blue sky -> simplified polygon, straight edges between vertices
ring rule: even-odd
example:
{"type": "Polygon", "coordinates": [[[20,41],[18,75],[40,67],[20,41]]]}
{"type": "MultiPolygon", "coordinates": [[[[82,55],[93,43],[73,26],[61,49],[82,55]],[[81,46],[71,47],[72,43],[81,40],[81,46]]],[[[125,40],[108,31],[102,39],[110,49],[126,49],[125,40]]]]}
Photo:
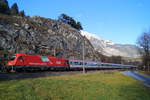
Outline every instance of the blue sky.
{"type": "Polygon", "coordinates": [[[84,29],[84,30],[95,34],[106,40],[112,40],[113,42],[125,44],[135,44],[137,39],[141,34],[141,33],[150,29],[150,0],[8,0],[10,7],[15,1],[18,5],[20,10],[24,10],[27,15],[31,16],[38,15],[44,17],[55,19],[62,13],[65,13],[77,20],[81,22],[84,29]]]}

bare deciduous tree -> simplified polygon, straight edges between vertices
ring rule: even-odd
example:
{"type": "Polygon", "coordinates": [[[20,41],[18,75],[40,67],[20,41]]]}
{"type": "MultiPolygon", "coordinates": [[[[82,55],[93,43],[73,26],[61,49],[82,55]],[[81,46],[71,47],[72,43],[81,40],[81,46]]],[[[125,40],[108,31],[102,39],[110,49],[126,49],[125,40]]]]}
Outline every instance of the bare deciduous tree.
{"type": "Polygon", "coordinates": [[[143,69],[148,70],[146,71],[150,71],[150,32],[145,32],[138,38],[137,42],[138,48],[139,46],[139,51],[141,55],[143,63],[143,69]]]}

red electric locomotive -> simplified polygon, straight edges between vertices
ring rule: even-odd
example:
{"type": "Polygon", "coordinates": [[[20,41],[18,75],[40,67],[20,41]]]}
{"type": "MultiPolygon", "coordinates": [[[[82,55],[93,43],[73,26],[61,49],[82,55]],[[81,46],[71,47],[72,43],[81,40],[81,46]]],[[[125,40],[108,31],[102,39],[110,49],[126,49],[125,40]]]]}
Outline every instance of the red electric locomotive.
{"type": "Polygon", "coordinates": [[[9,70],[13,69],[16,70],[21,70],[19,69],[28,70],[33,70],[37,69],[42,70],[49,70],[47,69],[54,70],[65,70],[69,69],[68,61],[65,59],[58,58],[49,56],[32,55],[30,55],[18,53],[14,55],[10,58],[10,60],[7,64],[6,69],[9,70]]]}

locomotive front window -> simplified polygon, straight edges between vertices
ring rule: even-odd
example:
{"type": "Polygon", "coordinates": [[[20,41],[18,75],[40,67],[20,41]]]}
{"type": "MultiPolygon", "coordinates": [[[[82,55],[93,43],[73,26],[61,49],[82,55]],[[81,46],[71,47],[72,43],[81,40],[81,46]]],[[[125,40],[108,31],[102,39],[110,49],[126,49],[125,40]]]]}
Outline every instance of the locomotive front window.
{"type": "Polygon", "coordinates": [[[12,56],[11,55],[10,60],[14,60],[16,57],[17,56],[12,56]]]}

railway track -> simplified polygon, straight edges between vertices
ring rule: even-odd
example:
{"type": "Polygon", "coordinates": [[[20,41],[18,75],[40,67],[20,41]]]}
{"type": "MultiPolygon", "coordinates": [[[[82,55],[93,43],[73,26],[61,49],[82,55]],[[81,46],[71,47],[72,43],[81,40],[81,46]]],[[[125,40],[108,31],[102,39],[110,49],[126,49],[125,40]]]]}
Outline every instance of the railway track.
{"type": "MultiPolygon", "coordinates": [[[[18,73],[16,72],[12,73],[8,73],[0,72],[0,81],[9,80],[23,79],[27,78],[31,78],[46,77],[55,76],[66,75],[70,75],[79,74],[83,72],[81,71],[36,71],[34,72],[26,72],[18,73]]],[[[95,72],[93,71],[88,71],[88,73],[91,72],[95,72]]]]}
{"type": "MultiPolygon", "coordinates": [[[[15,80],[28,78],[32,78],[45,77],[57,76],[66,75],[71,75],[83,73],[82,71],[36,71],[34,72],[26,72],[18,73],[16,72],[12,73],[8,73],[0,72],[0,81],[15,80]]],[[[110,72],[113,70],[90,70],[92,71],[87,71],[87,73],[100,72],[100,71],[103,72],[101,71],[106,72],[110,72]]]]}

